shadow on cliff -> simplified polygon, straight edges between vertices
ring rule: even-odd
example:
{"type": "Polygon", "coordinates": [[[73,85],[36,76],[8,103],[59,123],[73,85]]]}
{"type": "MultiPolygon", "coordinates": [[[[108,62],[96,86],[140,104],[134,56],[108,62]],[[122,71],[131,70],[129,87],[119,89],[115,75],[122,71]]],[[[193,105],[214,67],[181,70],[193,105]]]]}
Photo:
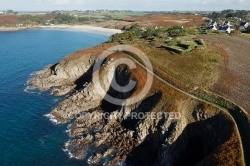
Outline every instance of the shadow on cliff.
{"type": "Polygon", "coordinates": [[[84,84],[92,81],[92,75],[94,71],[93,70],[93,64],[81,77],[77,79],[74,83],[76,85],[75,90],[81,90],[83,88],[84,84]]]}
{"type": "Polygon", "coordinates": [[[56,68],[59,63],[57,63],[53,65],[50,67],[51,73],[51,75],[57,75],[57,73],[56,68]]]}
{"type": "MultiPolygon", "coordinates": [[[[116,90],[111,86],[110,86],[107,92],[107,94],[104,98],[101,103],[101,109],[102,109],[104,113],[111,113],[121,108],[122,103],[120,103],[114,104],[107,101],[105,99],[108,95],[114,98],[115,99],[128,99],[133,93],[136,89],[136,87],[134,87],[131,91],[127,92],[120,92],[116,90]]],[[[120,65],[116,68],[115,72],[114,77],[112,80],[111,85],[114,85],[116,81],[120,86],[126,86],[129,82],[131,79],[131,73],[127,65],[120,65]]]]}
{"type": "Polygon", "coordinates": [[[164,141],[173,133],[176,127],[177,123],[172,123],[168,131],[163,135],[160,128],[154,133],[150,133],[141,144],[133,149],[126,159],[126,164],[134,166],[141,165],[148,166],[157,165],[188,166],[192,166],[199,162],[203,160],[203,164],[206,163],[206,165],[212,165],[217,164],[208,156],[214,153],[218,150],[220,145],[228,141],[233,131],[233,123],[223,115],[219,114],[209,119],[202,121],[191,123],[186,126],[182,133],[174,143],[170,145],[163,145],[164,141]],[[160,163],[160,161],[164,161],[166,163],[160,163]]]}
{"type": "Polygon", "coordinates": [[[123,121],[122,122],[121,124],[124,128],[135,131],[138,123],[145,121],[145,116],[143,117],[144,119],[142,119],[138,116],[143,115],[144,115],[148,112],[152,111],[152,110],[157,104],[160,100],[162,96],[162,92],[158,92],[150,96],[143,100],[137,108],[131,111],[132,112],[136,112],[136,116],[132,116],[132,114],[130,114],[128,118],[123,121]]]}
{"type": "Polygon", "coordinates": [[[76,85],[75,90],[81,90],[86,82],[87,83],[88,83],[92,81],[93,73],[100,69],[101,68],[95,68],[95,71],[94,69],[94,65],[100,65],[100,67],[106,63],[108,61],[105,59],[100,63],[101,62],[96,62],[92,65],[91,66],[82,76],[77,79],[74,83],[76,85]],[[100,64],[95,64],[98,63],[100,64]]]}

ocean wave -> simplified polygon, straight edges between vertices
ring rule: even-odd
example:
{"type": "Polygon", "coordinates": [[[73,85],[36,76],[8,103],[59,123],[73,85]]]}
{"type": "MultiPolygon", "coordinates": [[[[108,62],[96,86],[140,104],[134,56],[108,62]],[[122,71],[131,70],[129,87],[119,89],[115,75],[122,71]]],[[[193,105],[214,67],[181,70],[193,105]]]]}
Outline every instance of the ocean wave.
{"type": "Polygon", "coordinates": [[[69,129],[64,131],[67,133],[70,133],[71,131],[71,129],[69,129]]]}
{"type": "Polygon", "coordinates": [[[68,147],[70,143],[70,140],[66,142],[64,146],[64,149],[61,149],[70,156],[68,157],[71,158],[80,159],[76,156],[75,156],[71,153],[69,148],[68,147]]]}
{"type": "Polygon", "coordinates": [[[37,75],[36,72],[33,72],[29,75],[32,76],[36,76],[37,75]]]}
{"type": "Polygon", "coordinates": [[[72,153],[68,151],[68,154],[70,158],[76,158],[72,153]]]}
{"type": "Polygon", "coordinates": [[[66,133],[70,133],[71,132],[71,128],[72,124],[70,124],[67,126],[67,130],[65,130],[66,133]]]}
{"type": "Polygon", "coordinates": [[[56,103],[60,100],[58,99],[53,99],[53,102],[56,103]]]}
{"type": "Polygon", "coordinates": [[[69,146],[70,140],[66,142],[64,146],[67,147],[69,146]]]}
{"type": "Polygon", "coordinates": [[[24,90],[24,92],[32,94],[41,94],[37,88],[32,86],[27,86],[24,90]]]}
{"type": "Polygon", "coordinates": [[[87,164],[92,164],[93,158],[94,156],[93,155],[89,157],[87,161],[89,163],[87,164]]]}
{"type": "Polygon", "coordinates": [[[50,121],[55,124],[60,124],[60,122],[57,122],[59,121],[54,118],[56,117],[51,114],[45,114],[47,115],[43,115],[48,118],[49,118],[50,121]]]}

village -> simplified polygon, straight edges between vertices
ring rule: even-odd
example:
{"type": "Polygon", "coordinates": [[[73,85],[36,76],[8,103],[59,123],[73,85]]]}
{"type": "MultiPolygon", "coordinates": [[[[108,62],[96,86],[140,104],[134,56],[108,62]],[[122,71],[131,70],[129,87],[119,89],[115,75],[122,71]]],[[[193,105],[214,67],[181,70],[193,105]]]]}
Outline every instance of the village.
{"type": "Polygon", "coordinates": [[[226,21],[220,24],[215,21],[211,20],[208,24],[207,29],[207,31],[215,31],[219,32],[230,33],[235,30],[238,30],[242,32],[249,32],[249,22],[244,21],[242,22],[239,23],[241,24],[233,25],[229,22],[231,21],[226,21]]]}

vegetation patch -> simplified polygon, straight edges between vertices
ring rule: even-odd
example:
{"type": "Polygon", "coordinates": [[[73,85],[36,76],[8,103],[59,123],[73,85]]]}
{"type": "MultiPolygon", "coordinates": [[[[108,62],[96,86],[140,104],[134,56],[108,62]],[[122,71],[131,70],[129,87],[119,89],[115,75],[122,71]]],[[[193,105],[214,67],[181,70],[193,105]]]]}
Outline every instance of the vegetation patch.
{"type": "Polygon", "coordinates": [[[163,45],[162,47],[170,51],[180,54],[184,54],[189,52],[197,48],[201,48],[205,46],[205,44],[203,40],[201,39],[198,39],[194,40],[188,40],[184,41],[182,40],[177,42],[176,45],[172,46],[167,45],[163,45]]]}
{"type": "Polygon", "coordinates": [[[222,62],[222,58],[215,47],[207,44],[195,34],[197,33],[196,29],[187,28],[178,26],[163,28],[152,28],[142,29],[137,25],[133,25],[131,29],[120,34],[113,35],[110,39],[110,43],[128,44],[132,45],[137,46],[146,53],[152,63],[157,69],[153,70],[160,70],[176,79],[181,81],[187,85],[193,87],[197,86],[200,87],[211,87],[214,83],[218,81],[219,75],[219,67],[222,62]],[[177,56],[173,54],[173,52],[179,54],[186,56],[177,56]]]}

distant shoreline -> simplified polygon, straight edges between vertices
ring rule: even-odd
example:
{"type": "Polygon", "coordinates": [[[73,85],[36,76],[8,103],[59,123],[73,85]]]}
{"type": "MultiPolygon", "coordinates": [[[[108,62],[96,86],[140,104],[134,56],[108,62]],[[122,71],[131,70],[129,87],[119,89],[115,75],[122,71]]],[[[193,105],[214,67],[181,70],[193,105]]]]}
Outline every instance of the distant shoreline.
{"type": "Polygon", "coordinates": [[[40,27],[0,27],[0,32],[7,32],[18,31],[23,30],[36,29],[40,27]]]}
{"type": "Polygon", "coordinates": [[[25,27],[0,27],[0,32],[7,32],[23,30],[38,29],[57,29],[61,30],[78,31],[87,32],[97,34],[108,36],[118,33],[122,33],[122,30],[116,29],[111,29],[100,27],[88,25],[51,25],[49,26],[43,26],[25,27]]]}
{"type": "Polygon", "coordinates": [[[80,31],[93,33],[98,34],[110,36],[110,35],[118,33],[122,33],[122,30],[116,29],[111,29],[100,27],[88,25],[54,25],[50,26],[39,26],[39,28],[52,29],[70,30],[76,31],[80,31]]]}

